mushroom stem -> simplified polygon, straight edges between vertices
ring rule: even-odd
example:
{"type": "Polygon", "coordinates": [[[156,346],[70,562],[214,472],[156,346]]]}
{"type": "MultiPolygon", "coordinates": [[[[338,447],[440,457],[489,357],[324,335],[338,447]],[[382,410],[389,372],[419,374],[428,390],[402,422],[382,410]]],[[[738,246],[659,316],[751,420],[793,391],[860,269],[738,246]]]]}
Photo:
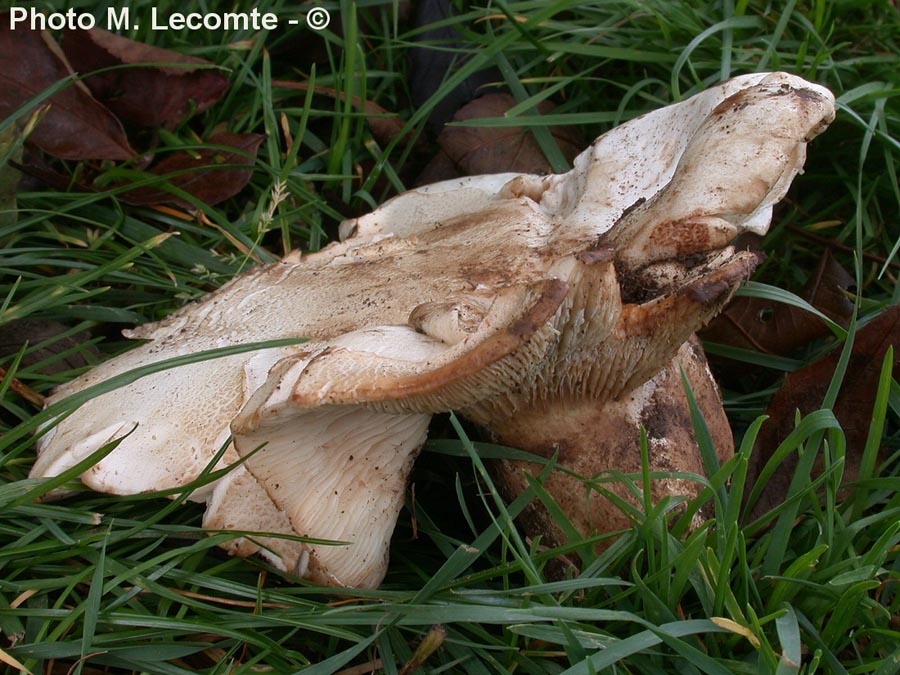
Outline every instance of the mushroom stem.
{"type": "MultiPolygon", "coordinates": [[[[624,482],[615,480],[599,483],[610,470],[626,474],[641,474],[641,428],[646,429],[651,472],[706,473],[691,420],[690,409],[681,378],[683,368],[699,407],[707,422],[721,463],[734,453],[733,441],[718,390],[697,338],[683,344],[672,361],[651,379],[612,401],[558,399],[544,402],[490,422],[489,431],[498,442],[548,458],[555,456],[559,466],[582,477],[555,468],[543,484],[583,537],[631,528],[632,520],[609,499],[597,490],[597,486],[640,508],[640,501],[624,482]]],[[[529,486],[529,477],[538,476],[544,468],[541,464],[514,460],[499,460],[493,465],[497,482],[511,497],[523,493],[529,486]]],[[[567,535],[545,507],[536,499],[523,516],[523,524],[533,536],[541,535],[545,544],[555,546],[567,543],[567,535]]],[[[695,498],[703,486],[686,478],[669,477],[652,480],[652,496],[654,504],[664,497],[695,498]]],[[[596,545],[601,550],[612,541],[606,538],[596,545]]]]}

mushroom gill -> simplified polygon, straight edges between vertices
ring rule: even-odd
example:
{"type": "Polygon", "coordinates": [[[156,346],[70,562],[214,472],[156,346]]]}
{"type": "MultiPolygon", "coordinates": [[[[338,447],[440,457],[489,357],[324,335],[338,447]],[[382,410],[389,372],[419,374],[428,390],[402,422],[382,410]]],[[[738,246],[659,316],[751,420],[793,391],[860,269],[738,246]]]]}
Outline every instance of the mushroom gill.
{"type": "MultiPolygon", "coordinates": [[[[112,439],[125,437],[120,446],[81,476],[86,486],[120,495],[186,485],[199,475],[232,436],[222,464],[245,460],[224,479],[193,496],[208,503],[207,527],[269,531],[279,536],[231,542],[228,549],[243,556],[259,549],[278,566],[328,584],[376,586],[385,574],[388,541],[402,503],[407,478],[432,413],[457,409],[501,439],[547,453],[571,441],[572,461],[591,471],[632,461],[633,445],[586,434],[575,438],[542,435],[541,429],[603,424],[630,434],[635,426],[615,424],[620,415],[647,422],[651,410],[671,410],[674,420],[684,411],[676,371],[681,363],[707,377],[685,342],[718,311],[759,260],[729,243],[741,231],[765,232],[774,205],[802,166],[806,145],[834,116],[834,101],[827,90],[785,73],[739,76],[683,102],[639,117],[605,134],[575,160],[572,172],[549,176],[506,174],[448,181],[401,194],[366,216],[341,224],[342,242],[245,273],[210,296],[129,335],[149,341],[61,388],[49,403],[128,370],[215,347],[284,338],[308,338],[299,346],[261,350],[159,372],[91,400],[41,437],[33,476],[57,475],[112,439]]],[[[662,424],[657,446],[674,470],[699,470],[695,447],[683,432],[662,424]]],[[[705,408],[709,416],[722,414],[711,380],[705,408]]],[[[583,523],[588,530],[606,517],[588,514],[583,523]]],[[[508,467],[513,487],[526,466],[508,467]]],[[[720,451],[729,452],[727,433],[721,435],[720,451]]],[[[673,483],[668,494],[690,489],[673,483]]]]}

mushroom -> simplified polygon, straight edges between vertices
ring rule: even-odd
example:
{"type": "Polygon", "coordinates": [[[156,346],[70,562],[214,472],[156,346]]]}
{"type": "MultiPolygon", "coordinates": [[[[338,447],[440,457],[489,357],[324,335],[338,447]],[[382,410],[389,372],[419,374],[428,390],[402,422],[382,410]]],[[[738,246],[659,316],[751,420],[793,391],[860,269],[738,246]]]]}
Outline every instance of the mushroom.
{"type": "MultiPolygon", "coordinates": [[[[654,504],[666,496],[692,500],[703,485],[674,474],[705,474],[681,375],[685,376],[708,427],[720,464],[728,460],[734,453],[733,438],[717,387],[698,339],[694,336],[681,346],[672,360],[647,381],[611,400],[583,398],[563,406],[551,405],[531,414],[522,414],[491,427],[497,441],[549,458],[555,454],[558,465],[567,469],[551,471],[542,485],[582,536],[611,533],[631,527],[631,518],[600,490],[639,507],[643,506],[623,481],[596,480],[611,469],[621,474],[640,474],[642,470],[642,430],[646,435],[651,472],[669,473],[673,476],[650,482],[654,504]]],[[[531,476],[538,476],[546,467],[539,463],[503,459],[493,462],[494,481],[512,498],[528,489],[531,476]]],[[[535,500],[527,506],[522,518],[531,536],[540,536],[543,546],[562,546],[569,538],[541,501],[535,500]]],[[[595,548],[603,549],[613,541],[610,537],[599,538],[595,548]]]]}
{"type": "MultiPolygon", "coordinates": [[[[103,364],[55,392],[50,404],[124,371],[215,347],[284,338],[307,338],[305,344],[259,350],[159,371],[91,400],[44,432],[32,476],[56,476],[110,441],[121,438],[119,446],[82,475],[85,486],[121,495],[184,486],[194,480],[232,438],[219,466],[235,465],[224,479],[195,491],[192,498],[208,502],[205,526],[271,532],[280,536],[234,540],[229,550],[242,556],[258,550],[279,567],[325,584],[377,587],[386,572],[389,537],[401,509],[409,470],[424,441],[431,413],[457,409],[501,440],[550,451],[560,443],[540,431],[565,427],[572,418],[589,427],[657,404],[664,391],[677,398],[676,364],[690,362],[686,340],[717,312],[758,263],[757,254],[728,245],[741,231],[765,232],[773,209],[803,165],[806,144],[832,120],[835,106],[829,91],[787,73],[739,76],[683,102],[634,119],[598,138],[564,175],[501,174],[452,180],[404,193],[367,215],[341,224],[342,241],[316,252],[252,270],[162,321],[127,333],[149,342],[103,364]]],[[[673,466],[696,465],[695,451],[673,428],[667,452],[673,466]]],[[[614,467],[627,459],[606,452],[614,467]]]]}

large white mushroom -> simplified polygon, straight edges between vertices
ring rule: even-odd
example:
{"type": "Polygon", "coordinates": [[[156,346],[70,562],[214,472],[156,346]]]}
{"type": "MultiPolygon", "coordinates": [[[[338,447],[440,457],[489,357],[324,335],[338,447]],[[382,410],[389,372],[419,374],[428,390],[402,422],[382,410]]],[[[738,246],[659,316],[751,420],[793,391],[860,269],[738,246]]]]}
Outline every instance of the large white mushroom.
{"type": "MultiPolygon", "coordinates": [[[[223,346],[281,338],[308,338],[308,343],[201,362],[150,375],[86,403],[43,435],[32,476],[58,475],[111,440],[125,436],[118,448],[83,474],[82,481],[93,489],[122,495],[182,486],[195,479],[230,437],[234,438],[222,463],[247,462],[193,497],[208,501],[205,526],[292,534],[343,542],[337,545],[309,544],[283,537],[233,541],[231,550],[244,556],[260,548],[277,565],[323,583],[375,587],[385,575],[389,538],[402,504],[409,468],[424,441],[430,413],[457,409],[502,440],[547,453],[571,441],[570,454],[609,458],[578,464],[590,472],[634,462],[609,451],[616,433],[630,433],[665,396],[679,397],[675,364],[683,363],[710,393],[707,414],[721,414],[713,384],[682,345],[716,313],[757,263],[757,255],[728,245],[741,231],[766,232],[772,209],[803,165],[806,144],[832,120],[835,106],[829,91],[788,74],[739,76],[680,103],[637,118],[603,135],[576,159],[572,172],[547,176],[504,174],[448,181],[401,194],[367,216],[342,224],[342,240],[316,253],[257,268],[160,322],[133,330],[129,335],[149,342],[90,371],[53,394],[50,404],[114,375],[171,357],[223,346]],[[629,419],[618,432],[591,434],[591,426],[616,424],[611,415],[629,419]],[[566,434],[565,429],[581,425],[586,434],[566,434]]],[[[673,430],[660,452],[664,466],[700,471],[694,445],[683,431],[673,430]]],[[[522,466],[507,467],[511,484],[522,479],[522,466]]],[[[598,518],[585,518],[584,530],[594,529],[598,518]]]]}

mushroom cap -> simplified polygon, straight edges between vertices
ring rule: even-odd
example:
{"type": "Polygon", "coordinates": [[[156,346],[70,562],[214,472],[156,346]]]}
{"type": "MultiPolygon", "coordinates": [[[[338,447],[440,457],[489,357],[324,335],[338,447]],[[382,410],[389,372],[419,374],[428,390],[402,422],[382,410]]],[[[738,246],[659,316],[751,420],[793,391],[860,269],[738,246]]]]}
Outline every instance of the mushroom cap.
{"type": "MultiPolygon", "coordinates": [[[[119,446],[81,477],[93,489],[122,494],[186,485],[200,474],[232,434],[235,442],[222,463],[241,455],[260,488],[245,500],[228,492],[247,488],[246,475],[194,494],[215,507],[209,523],[247,522],[248,517],[228,518],[230,504],[269,519],[252,529],[282,532],[289,526],[299,535],[350,541],[352,545],[326,546],[282,539],[267,550],[286,569],[302,568],[327,583],[376,585],[384,571],[386,544],[400,508],[409,465],[423,441],[428,414],[457,408],[487,427],[541,401],[578,396],[602,402],[640,385],[669,362],[682,343],[717,311],[758,262],[755,254],[727,245],[741,231],[764,232],[773,206],[803,164],[806,143],[834,117],[834,101],[828,91],[785,73],[737,77],[681,103],[644,115],[603,135],[575,160],[572,172],[549,176],[506,174],[449,181],[403,193],[370,214],[341,225],[343,240],[315,253],[252,270],[160,322],[135,329],[128,335],[149,341],[59,389],[49,404],[127,370],[216,347],[285,338],[306,338],[310,342],[291,348],[265,349],[154,373],[91,400],[40,438],[33,476],[57,475],[109,441],[127,435],[119,446]],[[379,476],[366,481],[353,472],[349,455],[379,467],[379,476]],[[393,479],[381,474],[388,465],[396,470],[393,479]]],[[[256,546],[237,541],[235,551],[256,546]]]]}

